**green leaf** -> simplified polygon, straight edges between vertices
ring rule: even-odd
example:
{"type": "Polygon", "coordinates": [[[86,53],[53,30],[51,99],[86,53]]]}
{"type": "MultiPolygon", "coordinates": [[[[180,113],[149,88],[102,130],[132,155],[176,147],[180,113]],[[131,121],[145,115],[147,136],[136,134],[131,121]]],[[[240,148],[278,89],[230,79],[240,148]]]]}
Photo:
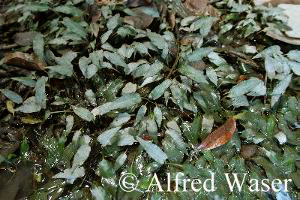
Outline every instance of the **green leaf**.
{"type": "Polygon", "coordinates": [[[148,154],[151,158],[152,158],[157,162],[161,164],[164,164],[165,160],[168,158],[166,154],[156,145],[150,142],[148,142],[138,137],[137,136],[137,140],[143,148],[148,154]]]}
{"type": "Polygon", "coordinates": [[[79,60],[79,67],[82,73],[85,77],[85,78],[89,79],[94,76],[97,72],[98,70],[97,66],[96,66],[93,64],[88,64],[92,61],[91,60],[85,57],[81,57],[79,60]]]}
{"type": "Polygon", "coordinates": [[[173,82],[169,79],[165,80],[161,83],[161,84],[157,86],[151,91],[149,95],[149,99],[155,100],[159,98],[164,94],[165,90],[167,90],[170,86],[172,83],[173,82]]]}
{"type": "Polygon", "coordinates": [[[107,51],[102,52],[104,53],[104,57],[110,61],[111,63],[115,65],[125,67],[123,68],[127,67],[127,65],[124,60],[120,55],[116,53],[112,53],[107,51]]]}
{"type": "Polygon", "coordinates": [[[169,46],[168,45],[168,44],[163,37],[163,36],[160,35],[156,33],[152,32],[147,32],[147,35],[151,41],[151,43],[159,49],[163,50],[164,49],[169,46]]]}
{"type": "Polygon", "coordinates": [[[159,73],[164,67],[163,63],[162,63],[159,61],[155,61],[153,64],[149,65],[148,63],[140,65],[139,65],[133,73],[133,76],[138,77],[142,76],[146,78],[149,77],[151,77],[159,73]]]}
{"type": "Polygon", "coordinates": [[[20,148],[20,152],[22,159],[29,159],[29,148],[28,139],[25,137],[24,137],[21,143],[20,148]]]}
{"type": "Polygon", "coordinates": [[[218,53],[212,52],[208,54],[208,56],[209,60],[217,66],[220,67],[220,66],[224,66],[228,65],[226,60],[224,58],[220,57],[218,53]]]}
{"type": "Polygon", "coordinates": [[[48,11],[48,3],[41,3],[43,2],[39,3],[32,3],[34,2],[30,3],[29,5],[26,5],[26,10],[34,12],[44,12],[48,11]]]}
{"type": "Polygon", "coordinates": [[[118,146],[123,146],[132,145],[135,141],[136,143],[136,141],[132,135],[130,135],[132,131],[133,128],[129,127],[130,128],[126,128],[122,130],[120,130],[121,135],[120,133],[119,137],[118,146]]]}
{"type": "Polygon", "coordinates": [[[169,138],[165,138],[162,142],[163,147],[164,151],[165,152],[167,156],[170,161],[180,163],[182,160],[184,156],[184,153],[177,148],[177,146],[172,139],[168,137],[169,138]]]}
{"type": "Polygon", "coordinates": [[[36,100],[35,96],[31,96],[33,97],[30,97],[23,102],[23,105],[17,108],[16,111],[19,111],[25,113],[31,113],[40,111],[42,107],[36,102],[36,100]]]}
{"type": "Polygon", "coordinates": [[[262,96],[266,94],[266,88],[263,81],[257,78],[253,77],[248,80],[243,81],[231,88],[228,95],[231,98],[240,96],[248,93],[249,96],[262,96]]]}
{"type": "Polygon", "coordinates": [[[217,18],[209,16],[205,16],[203,17],[202,17],[198,20],[192,23],[190,27],[190,30],[193,31],[200,30],[200,33],[203,37],[207,36],[213,24],[216,19],[217,18]]]}
{"type": "Polygon", "coordinates": [[[69,77],[73,75],[73,65],[58,65],[54,66],[51,66],[47,67],[51,70],[50,71],[49,73],[51,74],[55,73],[53,74],[57,73],[61,75],[68,76],[69,76],[69,77]]]}
{"type": "Polygon", "coordinates": [[[103,177],[110,178],[108,177],[113,177],[115,175],[115,171],[114,168],[110,162],[104,159],[105,160],[100,161],[98,165],[98,167],[96,171],[96,174],[103,177]]]}
{"type": "Polygon", "coordinates": [[[139,123],[140,123],[142,119],[143,119],[146,113],[147,109],[146,105],[142,105],[139,109],[136,115],[136,119],[134,125],[135,126],[139,123]]]}
{"type": "Polygon", "coordinates": [[[18,81],[27,86],[31,87],[35,87],[36,81],[34,80],[30,77],[14,77],[10,79],[17,81],[18,81]]]}
{"type": "Polygon", "coordinates": [[[102,34],[101,39],[101,44],[104,44],[106,41],[107,43],[107,41],[112,33],[114,31],[112,30],[108,30],[108,31],[102,34]]]}
{"type": "Polygon", "coordinates": [[[44,44],[45,46],[43,35],[40,33],[38,33],[34,36],[33,41],[33,49],[34,53],[38,56],[39,60],[40,58],[43,62],[44,60],[44,44]]]}
{"type": "Polygon", "coordinates": [[[209,79],[212,83],[217,86],[218,82],[218,78],[217,74],[213,68],[210,67],[206,69],[206,74],[209,79]]]}
{"type": "Polygon", "coordinates": [[[0,90],[3,94],[4,95],[15,103],[19,104],[23,102],[23,98],[18,94],[8,89],[4,89],[0,90]]]}
{"type": "Polygon", "coordinates": [[[199,61],[206,56],[208,56],[213,50],[213,48],[211,47],[206,47],[204,48],[199,48],[193,51],[191,54],[187,55],[187,58],[189,62],[199,61]]]}
{"type": "Polygon", "coordinates": [[[100,106],[93,109],[92,112],[94,115],[95,116],[99,115],[103,115],[113,110],[126,108],[130,108],[137,104],[141,102],[141,98],[139,94],[135,93],[130,93],[132,94],[126,94],[123,96],[116,99],[115,101],[106,103],[100,106]]]}
{"type": "Polygon", "coordinates": [[[46,108],[46,102],[47,98],[45,88],[47,80],[48,82],[48,77],[43,76],[37,80],[35,88],[36,92],[35,93],[35,99],[37,104],[41,106],[41,108],[46,108]]]}
{"type": "Polygon", "coordinates": [[[268,78],[272,79],[276,78],[275,77],[276,68],[275,68],[278,63],[275,59],[270,56],[266,56],[265,59],[265,67],[267,74],[268,78]]]}
{"type": "Polygon", "coordinates": [[[299,62],[300,62],[300,51],[298,50],[293,50],[289,51],[287,55],[289,59],[299,62]]]}
{"type": "Polygon", "coordinates": [[[83,39],[85,39],[87,35],[87,33],[85,29],[86,28],[83,28],[81,24],[77,22],[75,22],[69,18],[67,17],[66,16],[63,20],[63,24],[67,27],[69,31],[80,36],[83,39]]]}
{"type": "Polygon", "coordinates": [[[166,131],[166,135],[170,136],[173,140],[176,145],[177,145],[178,149],[185,153],[187,153],[186,146],[187,148],[187,146],[183,140],[181,133],[176,131],[172,129],[167,129],[166,131]]]}
{"type": "Polygon", "coordinates": [[[99,186],[95,187],[94,186],[91,190],[91,193],[95,200],[103,200],[107,199],[106,195],[106,191],[103,187],[99,186]]]}
{"type": "Polygon", "coordinates": [[[91,151],[91,147],[87,144],[83,144],[85,145],[81,145],[74,156],[73,160],[72,167],[73,168],[77,167],[82,166],[89,156],[89,155],[91,151]]]}
{"type": "Polygon", "coordinates": [[[126,113],[119,113],[117,117],[115,118],[114,119],[112,123],[109,125],[112,127],[116,127],[121,126],[129,121],[131,117],[130,114],[126,113]]]}
{"type": "Polygon", "coordinates": [[[148,52],[148,48],[142,43],[138,42],[134,42],[132,45],[135,49],[137,51],[141,54],[143,55],[144,54],[150,54],[148,52]]]}
{"type": "Polygon", "coordinates": [[[49,41],[48,40],[48,44],[59,45],[66,45],[68,42],[66,38],[60,37],[59,38],[55,38],[49,41]]]}
{"type": "Polygon", "coordinates": [[[89,122],[94,120],[94,115],[87,109],[82,107],[72,106],[72,108],[75,114],[79,116],[81,118],[86,121],[90,121],[89,122]]]}
{"type": "Polygon", "coordinates": [[[121,126],[115,128],[111,128],[111,129],[105,131],[102,133],[97,137],[97,141],[104,147],[108,145],[111,145],[112,144],[112,140],[114,137],[118,132],[121,128],[121,126]]]}
{"type": "Polygon", "coordinates": [[[234,107],[249,106],[249,103],[246,96],[245,95],[241,95],[241,96],[232,97],[232,104],[234,107]]]}
{"type": "Polygon", "coordinates": [[[72,115],[68,115],[66,118],[66,128],[64,132],[64,135],[66,138],[71,131],[74,125],[74,117],[72,115]]]}
{"type": "Polygon", "coordinates": [[[124,164],[127,159],[127,156],[125,152],[121,154],[117,157],[114,167],[114,168],[116,171],[124,164]]]}
{"type": "Polygon", "coordinates": [[[170,87],[172,94],[172,98],[171,98],[173,102],[179,106],[181,110],[186,109],[196,113],[197,111],[197,107],[193,104],[190,103],[187,97],[187,92],[183,85],[174,81],[174,82],[170,87]]]}
{"type": "Polygon", "coordinates": [[[291,81],[292,75],[293,74],[290,74],[284,78],[277,84],[273,90],[271,96],[272,94],[271,101],[271,106],[274,106],[275,104],[279,99],[281,95],[285,92],[291,81]]]}
{"type": "Polygon", "coordinates": [[[290,61],[288,63],[290,67],[294,73],[295,74],[299,76],[300,76],[300,62],[290,61]]]}
{"type": "Polygon", "coordinates": [[[58,6],[53,9],[54,11],[70,15],[75,16],[80,16],[82,15],[82,11],[76,7],[75,6],[67,5],[60,5],[62,6],[58,6]]]}
{"type": "Polygon", "coordinates": [[[110,18],[109,19],[106,25],[107,25],[108,30],[112,30],[116,28],[119,24],[120,16],[119,14],[116,15],[110,18]]]}
{"type": "Polygon", "coordinates": [[[188,65],[184,65],[179,68],[179,72],[184,75],[198,83],[204,83],[208,84],[208,83],[205,76],[204,77],[203,71],[201,71],[192,67],[188,65]]]}
{"type": "Polygon", "coordinates": [[[96,100],[96,96],[94,92],[90,89],[87,89],[85,93],[85,96],[87,100],[88,100],[91,105],[96,106],[97,104],[96,100]]]}
{"type": "Polygon", "coordinates": [[[66,179],[68,183],[73,184],[76,179],[84,176],[85,174],[85,172],[84,167],[79,167],[77,168],[68,168],[64,170],[64,171],[53,176],[52,178],[61,178],[66,179]]]}
{"type": "Polygon", "coordinates": [[[157,107],[155,107],[153,112],[154,112],[155,121],[156,121],[158,127],[160,127],[162,122],[163,116],[162,112],[160,108],[156,106],[157,107]]]}
{"type": "Polygon", "coordinates": [[[155,17],[159,17],[159,15],[160,17],[159,12],[156,8],[157,7],[139,7],[142,12],[150,16],[155,17]]]}

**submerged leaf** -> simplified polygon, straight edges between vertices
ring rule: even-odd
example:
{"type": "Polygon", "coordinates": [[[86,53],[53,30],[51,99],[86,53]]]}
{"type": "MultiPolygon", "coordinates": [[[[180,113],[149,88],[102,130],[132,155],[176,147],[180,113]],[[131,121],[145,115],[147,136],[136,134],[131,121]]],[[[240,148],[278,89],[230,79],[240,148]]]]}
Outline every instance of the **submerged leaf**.
{"type": "Polygon", "coordinates": [[[232,117],[228,119],[225,124],[218,128],[210,134],[209,134],[207,138],[203,140],[201,144],[198,147],[198,149],[205,150],[213,149],[225,144],[231,139],[233,135],[236,130],[236,122],[234,118],[232,117]]]}

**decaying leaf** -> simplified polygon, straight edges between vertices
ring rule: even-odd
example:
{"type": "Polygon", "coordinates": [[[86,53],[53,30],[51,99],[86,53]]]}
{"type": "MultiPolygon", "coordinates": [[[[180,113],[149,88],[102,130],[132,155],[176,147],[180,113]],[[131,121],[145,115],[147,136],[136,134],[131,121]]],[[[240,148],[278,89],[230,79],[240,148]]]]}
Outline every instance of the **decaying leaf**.
{"type": "Polygon", "coordinates": [[[14,65],[23,68],[31,70],[45,71],[45,63],[44,63],[40,60],[32,55],[25,53],[19,52],[16,52],[12,53],[7,53],[5,56],[4,64],[5,63],[10,65],[14,65]]]}
{"type": "Polygon", "coordinates": [[[232,117],[228,119],[225,124],[218,128],[210,134],[209,134],[207,138],[206,137],[198,147],[198,149],[204,150],[208,150],[216,148],[227,143],[232,137],[236,130],[236,122],[234,118],[232,117]]]}
{"type": "Polygon", "coordinates": [[[132,11],[136,14],[133,16],[125,16],[124,18],[124,22],[133,26],[140,29],[144,29],[148,27],[152,22],[154,18],[154,17],[147,14],[143,12],[143,8],[141,7],[137,8],[133,8],[132,11]]]}

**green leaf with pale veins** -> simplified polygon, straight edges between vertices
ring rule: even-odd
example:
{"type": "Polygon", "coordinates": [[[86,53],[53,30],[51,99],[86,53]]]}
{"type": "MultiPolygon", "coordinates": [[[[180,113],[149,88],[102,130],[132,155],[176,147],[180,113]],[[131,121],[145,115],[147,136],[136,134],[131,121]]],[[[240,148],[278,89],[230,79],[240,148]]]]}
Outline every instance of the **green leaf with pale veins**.
{"type": "Polygon", "coordinates": [[[274,105],[279,99],[281,95],[285,92],[291,81],[292,75],[291,73],[290,75],[289,75],[284,78],[277,84],[273,90],[271,96],[272,94],[271,101],[271,106],[275,106],[274,105]]]}
{"type": "Polygon", "coordinates": [[[8,89],[3,89],[1,90],[0,90],[3,94],[5,96],[15,103],[19,104],[23,102],[23,98],[18,94],[15,92],[8,89]]]}
{"type": "Polygon", "coordinates": [[[47,80],[48,82],[48,77],[43,76],[37,80],[35,88],[36,92],[35,95],[36,103],[41,106],[41,107],[45,109],[46,107],[46,102],[47,98],[45,88],[47,80]]]}
{"type": "Polygon", "coordinates": [[[105,131],[99,135],[97,139],[100,144],[104,147],[105,146],[110,145],[112,144],[112,140],[115,135],[117,134],[121,127],[119,126],[120,127],[112,128],[110,129],[105,131]]]}
{"type": "Polygon", "coordinates": [[[168,158],[167,156],[157,145],[150,142],[144,140],[138,137],[137,136],[137,140],[143,148],[148,154],[153,159],[160,164],[164,164],[165,160],[168,158]]]}
{"type": "Polygon", "coordinates": [[[131,93],[129,94],[125,94],[125,95],[118,98],[114,101],[106,103],[100,106],[93,109],[92,112],[94,115],[95,116],[99,115],[103,115],[113,110],[120,109],[130,108],[141,102],[141,98],[139,94],[135,93],[131,93]]]}
{"type": "Polygon", "coordinates": [[[165,90],[167,90],[170,86],[172,83],[173,82],[169,79],[168,79],[164,81],[159,85],[157,86],[150,92],[149,97],[150,99],[155,100],[159,98],[164,94],[165,90]]]}
{"type": "Polygon", "coordinates": [[[43,36],[41,33],[37,33],[33,39],[33,49],[34,53],[38,56],[39,60],[40,58],[43,62],[44,60],[44,46],[45,44],[43,36]]]}
{"type": "Polygon", "coordinates": [[[23,102],[23,105],[17,108],[16,111],[19,111],[25,113],[31,113],[40,111],[42,107],[41,106],[41,105],[36,102],[36,100],[35,96],[31,96],[33,97],[30,97],[23,102]]]}
{"type": "Polygon", "coordinates": [[[188,77],[198,83],[207,83],[208,85],[208,80],[207,82],[205,75],[204,76],[203,71],[201,71],[192,67],[188,65],[184,65],[180,67],[179,72],[184,75],[188,77]]]}
{"type": "Polygon", "coordinates": [[[79,116],[81,118],[86,121],[90,121],[89,122],[94,120],[94,115],[87,109],[82,107],[72,106],[72,108],[75,114],[79,116]]]}
{"type": "Polygon", "coordinates": [[[108,60],[113,64],[118,66],[125,67],[123,68],[127,67],[127,65],[124,60],[120,55],[116,53],[112,53],[107,51],[102,52],[104,53],[104,57],[108,60]]]}

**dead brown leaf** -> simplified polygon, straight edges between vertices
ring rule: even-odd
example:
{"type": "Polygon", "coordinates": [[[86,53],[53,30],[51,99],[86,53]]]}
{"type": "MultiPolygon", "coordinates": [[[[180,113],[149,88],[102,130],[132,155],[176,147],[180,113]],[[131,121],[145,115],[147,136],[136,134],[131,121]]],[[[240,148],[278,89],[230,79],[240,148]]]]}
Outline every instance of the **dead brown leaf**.
{"type": "Polygon", "coordinates": [[[23,68],[30,70],[46,71],[45,70],[45,63],[40,60],[34,56],[30,54],[19,52],[15,52],[13,53],[6,53],[5,56],[4,63],[11,65],[17,66],[23,68]]]}
{"type": "Polygon", "coordinates": [[[135,14],[135,16],[125,16],[124,18],[124,22],[133,26],[140,29],[144,29],[148,27],[152,22],[154,18],[154,17],[151,16],[146,14],[142,11],[142,7],[140,7],[131,9],[135,14]]]}
{"type": "Polygon", "coordinates": [[[225,144],[231,139],[236,130],[236,120],[232,117],[230,117],[226,122],[225,124],[218,128],[206,137],[198,147],[198,149],[205,150],[213,149],[225,144]]]}
{"type": "Polygon", "coordinates": [[[216,9],[213,6],[209,5],[208,0],[186,0],[183,4],[184,6],[188,11],[190,15],[209,15],[213,16],[218,17],[220,16],[220,12],[216,9]]]}

